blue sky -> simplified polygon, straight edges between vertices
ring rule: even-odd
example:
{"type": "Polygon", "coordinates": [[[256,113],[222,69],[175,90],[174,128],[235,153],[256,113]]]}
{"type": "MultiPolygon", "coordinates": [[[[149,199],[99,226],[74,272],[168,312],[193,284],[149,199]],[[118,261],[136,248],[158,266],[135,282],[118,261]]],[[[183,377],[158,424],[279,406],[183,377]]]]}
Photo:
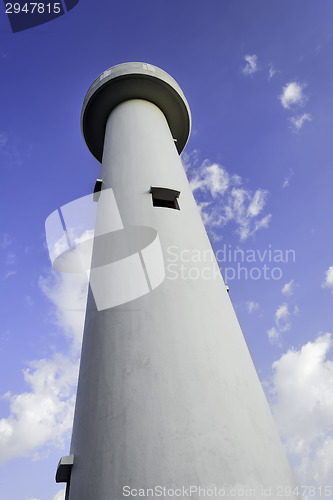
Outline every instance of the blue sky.
{"type": "Polygon", "coordinates": [[[333,486],[333,376],[332,347],[333,263],[332,200],[333,172],[333,43],[332,34],[333,6],[331,0],[263,0],[155,1],[97,2],[82,0],[69,13],[44,25],[13,34],[3,8],[0,13],[0,69],[1,73],[0,160],[2,175],[2,211],[0,231],[1,268],[0,387],[0,497],[9,500],[62,500],[62,487],[53,481],[58,459],[68,453],[84,308],[85,284],[79,276],[57,275],[52,270],[45,239],[44,224],[49,214],[62,205],[90,193],[99,174],[99,164],[88,151],[81,136],[79,120],[84,95],[95,78],[107,68],[125,61],[145,61],[160,67],[172,75],[181,86],[190,105],[193,123],[192,134],[182,158],[214,248],[221,259],[222,274],[228,267],[230,295],[298,482],[310,486],[333,486]],[[222,255],[229,249],[233,258],[225,263],[222,255]],[[279,254],[288,262],[273,261],[279,254]],[[270,269],[264,277],[263,265],[270,269]],[[244,268],[237,277],[239,266],[244,268]]]}

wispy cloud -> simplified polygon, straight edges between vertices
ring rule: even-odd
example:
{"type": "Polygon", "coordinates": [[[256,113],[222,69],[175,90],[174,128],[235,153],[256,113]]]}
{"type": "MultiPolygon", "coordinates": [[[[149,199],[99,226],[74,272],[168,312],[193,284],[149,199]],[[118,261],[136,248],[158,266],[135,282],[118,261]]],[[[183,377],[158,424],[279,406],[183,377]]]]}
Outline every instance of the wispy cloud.
{"type": "Polygon", "coordinates": [[[53,500],[65,500],[65,489],[63,489],[59,491],[53,498],[53,500]]]}
{"type": "Polygon", "coordinates": [[[271,80],[274,76],[275,74],[279,72],[276,68],[275,69],[272,63],[269,64],[269,68],[268,79],[271,80]]]}
{"type": "Polygon", "coordinates": [[[16,271],[12,270],[5,273],[5,279],[7,279],[17,274],[16,271]]]}
{"type": "Polygon", "coordinates": [[[196,160],[192,163],[186,155],[185,161],[191,188],[196,198],[203,221],[207,229],[214,237],[219,238],[217,228],[232,222],[236,225],[236,231],[242,242],[262,228],[267,228],[271,218],[271,214],[263,215],[263,211],[266,205],[269,191],[259,188],[254,192],[245,187],[241,177],[237,175],[229,173],[225,167],[216,163],[212,163],[207,160],[201,163],[196,160]]]}
{"type": "MultiPolygon", "coordinates": [[[[274,326],[267,331],[267,335],[271,343],[277,344],[282,347],[280,340],[281,340],[281,334],[290,330],[291,326],[291,318],[299,313],[299,310],[297,306],[294,306],[292,314],[290,311],[289,306],[286,302],[278,306],[274,314],[274,326]]],[[[288,283],[283,287],[282,292],[287,295],[289,294],[292,289],[293,283],[293,279],[288,283]],[[285,292],[288,291],[288,293],[285,292]]]]}
{"type": "MultiPolygon", "coordinates": [[[[6,256],[5,261],[5,265],[9,268],[6,273],[5,272],[4,278],[7,279],[17,274],[17,273],[15,269],[12,269],[16,262],[16,255],[14,252],[10,251],[9,251],[6,256]]],[[[7,244],[2,248],[6,248],[11,245],[7,244]]]]}
{"type": "Polygon", "coordinates": [[[294,469],[298,480],[301,484],[307,484],[310,477],[316,486],[330,485],[333,477],[333,432],[332,428],[333,412],[333,396],[332,392],[333,378],[333,362],[327,357],[332,348],[332,337],[329,332],[321,335],[313,341],[302,346],[299,350],[291,349],[273,364],[272,394],[274,399],[271,406],[281,434],[290,457],[296,465],[294,469]]]}
{"type": "MultiPolygon", "coordinates": [[[[6,132],[0,132],[0,161],[2,166],[6,167],[11,170],[18,167],[22,166],[22,153],[21,155],[22,144],[19,144],[21,141],[14,137],[10,137],[6,132]]],[[[26,145],[23,145],[25,151],[24,154],[26,154],[26,145]]]]}
{"type": "Polygon", "coordinates": [[[8,137],[6,133],[2,132],[0,132],[0,150],[2,150],[6,145],[8,141],[8,137]]]}
{"type": "Polygon", "coordinates": [[[7,233],[4,233],[1,239],[1,240],[0,244],[1,248],[6,249],[11,245],[12,245],[12,240],[11,236],[7,233]]]}
{"type": "Polygon", "coordinates": [[[258,303],[254,301],[247,301],[246,304],[247,309],[250,314],[259,309],[259,303],[258,303]]]}
{"type": "Polygon", "coordinates": [[[288,187],[289,187],[290,181],[294,174],[293,168],[292,170],[291,168],[289,173],[285,178],[283,182],[282,187],[284,189],[288,187]]]}
{"type": "Polygon", "coordinates": [[[14,252],[9,252],[6,257],[6,265],[11,266],[15,264],[16,260],[16,256],[14,252]]]}
{"type": "Polygon", "coordinates": [[[280,96],[280,100],[282,105],[285,109],[289,109],[295,105],[299,106],[304,104],[306,100],[306,96],[304,94],[303,90],[306,85],[296,82],[289,82],[283,88],[282,93],[280,96]]]}
{"type": "Polygon", "coordinates": [[[322,287],[331,289],[331,290],[333,294],[333,266],[330,266],[328,270],[326,272],[325,278],[322,284],[322,287]]]}
{"type": "Polygon", "coordinates": [[[268,337],[271,342],[274,342],[278,340],[280,335],[278,330],[274,327],[273,327],[267,331],[267,333],[268,337]]]}
{"type": "Polygon", "coordinates": [[[25,301],[28,306],[31,307],[33,306],[35,302],[34,301],[31,296],[27,295],[25,297],[25,301]]]}
{"type": "Polygon", "coordinates": [[[84,323],[88,286],[88,281],[87,276],[83,274],[59,273],[52,271],[47,275],[40,277],[39,282],[40,288],[53,305],[52,311],[50,315],[51,320],[64,332],[72,343],[74,352],[78,352],[81,346],[84,323]]]}
{"type": "Polygon", "coordinates": [[[6,330],[0,333],[0,351],[1,351],[4,345],[8,342],[10,334],[10,331],[8,330],[6,330]]]}
{"type": "Polygon", "coordinates": [[[292,127],[295,132],[297,132],[301,129],[305,122],[313,120],[310,114],[309,113],[305,113],[303,114],[295,117],[291,117],[290,120],[292,127]]]}
{"type": "Polygon", "coordinates": [[[258,57],[254,54],[252,55],[246,55],[244,58],[244,59],[246,63],[242,70],[244,74],[249,75],[250,75],[254,74],[257,70],[257,65],[258,57]]]}
{"type": "MultiPolygon", "coordinates": [[[[282,105],[285,109],[295,111],[295,108],[302,106],[307,102],[308,98],[304,93],[304,89],[306,85],[295,81],[287,83],[283,88],[279,98],[282,105]]],[[[302,114],[290,117],[289,120],[291,124],[291,128],[293,132],[299,132],[305,123],[312,120],[312,116],[308,113],[304,113],[302,114]]],[[[287,187],[284,184],[283,187],[287,187]]]]}
{"type": "Polygon", "coordinates": [[[228,188],[230,183],[230,177],[224,168],[215,163],[211,164],[206,163],[205,170],[203,175],[197,175],[191,179],[190,183],[192,191],[200,190],[203,191],[209,191],[214,199],[219,195],[223,195],[228,188]]]}
{"type": "Polygon", "coordinates": [[[247,215],[251,217],[255,217],[259,215],[259,214],[263,209],[265,205],[267,196],[267,191],[266,191],[259,189],[254,193],[254,195],[248,207],[247,214],[247,215]]]}
{"type": "Polygon", "coordinates": [[[278,307],[275,313],[274,317],[276,325],[280,331],[281,332],[283,332],[289,330],[291,326],[290,321],[289,323],[290,314],[288,306],[286,302],[278,307]]]}
{"type": "Polygon", "coordinates": [[[282,289],[282,293],[285,295],[290,296],[293,294],[294,290],[295,283],[293,279],[292,280],[288,282],[284,285],[282,289]]]}

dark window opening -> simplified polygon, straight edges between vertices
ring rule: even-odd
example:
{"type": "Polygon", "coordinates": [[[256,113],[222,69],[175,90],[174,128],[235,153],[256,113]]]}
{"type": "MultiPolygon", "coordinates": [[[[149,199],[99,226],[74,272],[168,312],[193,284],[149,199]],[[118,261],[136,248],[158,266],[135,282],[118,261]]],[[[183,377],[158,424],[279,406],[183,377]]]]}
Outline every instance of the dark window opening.
{"type": "Polygon", "coordinates": [[[101,193],[102,185],[102,179],[97,179],[94,187],[93,196],[93,200],[94,202],[98,202],[101,193]]]}
{"type": "Polygon", "coordinates": [[[153,198],[153,206],[170,208],[177,209],[179,210],[179,206],[177,200],[172,201],[170,200],[165,200],[161,199],[153,198]]]}
{"type": "Polygon", "coordinates": [[[158,187],[151,187],[150,192],[152,195],[152,202],[154,207],[161,207],[174,209],[181,210],[178,203],[178,199],[180,192],[175,190],[166,188],[158,187]]]}

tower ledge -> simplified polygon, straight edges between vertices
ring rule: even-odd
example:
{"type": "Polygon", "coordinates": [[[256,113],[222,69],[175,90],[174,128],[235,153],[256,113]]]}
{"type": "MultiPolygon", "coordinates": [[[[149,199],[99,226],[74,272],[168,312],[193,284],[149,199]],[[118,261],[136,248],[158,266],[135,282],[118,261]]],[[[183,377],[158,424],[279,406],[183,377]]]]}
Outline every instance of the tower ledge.
{"type": "Polygon", "coordinates": [[[175,80],[167,73],[155,66],[145,63],[131,62],[117,65],[103,72],[91,85],[85,97],[81,115],[81,130],[85,141],[89,149],[98,161],[102,162],[105,129],[108,117],[112,111],[118,104],[131,99],[143,99],[151,102],[160,108],[167,120],[179,154],[181,153],[185,146],[189,137],[191,128],[191,115],[188,103],[181,89],[175,80]]]}

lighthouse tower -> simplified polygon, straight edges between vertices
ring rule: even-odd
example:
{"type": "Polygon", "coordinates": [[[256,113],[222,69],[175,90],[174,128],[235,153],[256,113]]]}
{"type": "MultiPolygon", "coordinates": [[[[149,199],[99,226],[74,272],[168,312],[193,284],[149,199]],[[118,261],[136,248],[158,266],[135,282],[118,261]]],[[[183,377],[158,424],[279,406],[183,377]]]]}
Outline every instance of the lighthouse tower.
{"type": "Polygon", "coordinates": [[[136,496],[193,498],[226,496],[278,499],[287,491],[288,499],[297,496],[289,493],[295,484],[267,402],[217,264],[179,156],[189,137],[191,125],[189,106],[179,86],[167,73],[149,63],[125,63],[106,70],[91,86],[84,101],[81,119],[82,132],[88,148],[101,164],[101,172],[94,195],[97,213],[79,379],[70,455],[60,460],[56,480],[67,482],[66,499],[71,500],[116,500],[136,496]]]}

